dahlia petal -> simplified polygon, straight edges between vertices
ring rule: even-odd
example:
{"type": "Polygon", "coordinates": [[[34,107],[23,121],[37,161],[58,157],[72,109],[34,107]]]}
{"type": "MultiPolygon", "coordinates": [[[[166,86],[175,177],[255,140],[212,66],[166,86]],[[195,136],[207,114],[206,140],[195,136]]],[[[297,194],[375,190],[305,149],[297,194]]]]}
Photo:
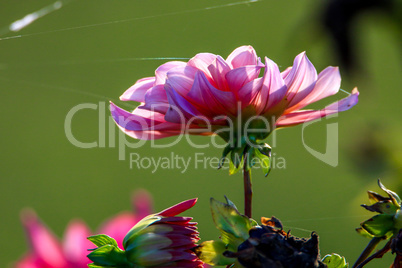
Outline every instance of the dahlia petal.
{"type": "Polygon", "coordinates": [[[138,114],[133,114],[126,111],[111,103],[110,106],[112,116],[114,120],[118,126],[123,132],[132,137],[136,139],[147,140],[154,139],[158,139],[182,134],[181,125],[174,123],[167,122],[163,119],[163,115],[145,110],[141,109],[136,109],[134,112],[138,114]],[[140,113],[149,113],[144,117],[140,115],[140,113]]]}
{"type": "Polygon", "coordinates": [[[295,105],[286,110],[285,112],[292,111],[299,109],[301,109],[306,106],[312,103],[320,100],[326,97],[336,94],[339,90],[341,82],[341,79],[338,67],[334,67],[330,66],[323,70],[318,76],[316,84],[310,94],[305,97],[305,98],[295,105]]]}
{"type": "Polygon", "coordinates": [[[197,258],[197,257],[194,253],[190,252],[182,251],[169,250],[168,252],[172,255],[171,260],[172,261],[186,260],[190,261],[198,259],[197,258]]]}
{"type": "Polygon", "coordinates": [[[217,88],[224,91],[229,91],[225,76],[231,69],[230,67],[221,56],[217,56],[215,60],[208,66],[208,69],[211,75],[212,79],[216,85],[217,88]]]}
{"type": "Polygon", "coordinates": [[[149,130],[149,128],[164,122],[163,116],[158,113],[150,111],[137,108],[131,113],[122,109],[111,102],[110,104],[110,108],[113,118],[117,124],[124,128],[128,130],[137,130],[135,131],[144,130],[149,130]]]}
{"type": "Polygon", "coordinates": [[[141,109],[146,109],[152,111],[165,114],[169,106],[168,101],[167,95],[163,85],[157,85],[148,90],[145,95],[145,104],[139,107],[143,108],[141,109]]]}
{"type": "Polygon", "coordinates": [[[212,63],[216,58],[218,56],[210,53],[200,53],[196,55],[193,58],[188,61],[187,65],[195,68],[203,72],[208,76],[210,77],[210,72],[209,74],[208,66],[212,64],[212,63]]]}
{"type": "Polygon", "coordinates": [[[234,96],[232,92],[224,91],[219,90],[212,86],[207,79],[204,73],[198,71],[195,76],[194,82],[191,90],[187,95],[202,113],[208,116],[213,117],[219,115],[227,115],[228,113],[235,114],[236,112],[236,101],[234,96]]]}
{"type": "Polygon", "coordinates": [[[197,201],[197,198],[193,199],[192,199],[184,201],[166,209],[156,214],[156,215],[166,217],[170,217],[175,216],[189,209],[195,205],[197,201]]]}
{"type": "Polygon", "coordinates": [[[250,105],[253,100],[254,100],[256,96],[260,91],[262,86],[262,82],[263,82],[262,78],[258,78],[251,81],[246,84],[237,92],[237,96],[238,100],[240,100],[242,105],[242,109],[250,105]]]}
{"type": "Polygon", "coordinates": [[[263,114],[276,105],[281,101],[287,92],[287,88],[284,81],[280,75],[280,72],[278,67],[271,59],[265,58],[266,63],[265,68],[264,75],[262,79],[262,84],[261,89],[255,100],[253,102],[256,108],[257,114],[263,114]]]}
{"type": "Polygon", "coordinates": [[[188,66],[174,68],[168,71],[167,74],[167,79],[166,84],[168,84],[177,92],[183,97],[185,97],[188,93],[191,90],[195,75],[198,70],[196,68],[186,65],[188,66]]]}
{"type": "Polygon", "coordinates": [[[38,263],[37,258],[35,258],[35,256],[31,254],[25,255],[22,259],[15,263],[15,267],[18,268],[40,268],[42,264],[38,263]]]}
{"type": "Polygon", "coordinates": [[[233,69],[248,65],[257,65],[258,63],[258,58],[254,49],[252,46],[242,46],[238,48],[237,48],[227,57],[226,62],[231,65],[233,69]]]}
{"type": "Polygon", "coordinates": [[[169,104],[169,109],[166,111],[165,118],[166,121],[175,123],[184,124],[185,119],[189,119],[197,116],[200,114],[194,106],[173,89],[171,85],[165,83],[165,88],[169,104]]]}
{"type": "Polygon", "coordinates": [[[306,97],[313,90],[315,83],[317,79],[317,73],[313,65],[309,60],[304,52],[296,56],[293,67],[292,68],[284,79],[286,84],[288,88],[287,96],[288,104],[288,108],[296,104],[306,97]]]}
{"type": "Polygon", "coordinates": [[[133,194],[132,199],[132,203],[138,219],[140,220],[145,217],[153,213],[153,206],[152,197],[147,190],[138,190],[133,194]]]}
{"type": "Polygon", "coordinates": [[[281,76],[284,80],[288,75],[289,73],[292,69],[292,67],[288,67],[283,71],[281,72],[281,76]]]}
{"type": "Polygon", "coordinates": [[[165,83],[166,79],[166,75],[168,71],[174,68],[179,67],[183,67],[183,69],[186,65],[186,63],[185,62],[177,61],[171,61],[161,65],[157,68],[155,72],[155,76],[156,80],[155,81],[155,85],[162,85],[165,83]]]}
{"type": "Polygon", "coordinates": [[[200,240],[198,238],[196,239],[183,235],[175,234],[168,234],[164,236],[168,238],[172,241],[172,246],[170,246],[170,248],[175,247],[173,248],[189,246],[191,247],[189,248],[197,246],[195,244],[195,243],[200,240]]]}
{"type": "Polygon", "coordinates": [[[32,248],[33,254],[36,258],[45,264],[54,267],[66,267],[66,261],[63,255],[61,246],[59,242],[55,236],[41,223],[34,212],[30,210],[24,210],[21,216],[23,225],[27,233],[28,237],[30,243],[32,248]]]}
{"type": "Polygon", "coordinates": [[[356,105],[358,101],[358,97],[359,93],[356,88],[355,88],[349,96],[334,103],[329,105],[321,110],[303,110],[289,113],[279,118],[275,125],[278,127],[284,127],[296,125],[311,121],[333,114],[340,112],[345,111],[356,105]]]}
{"type": "Polygon", "coordinates": [[[148,90],[152,88],[155,81],[155,77],[147,77],[145,78],[139,79],[135,84],[128,89],[120,96],[120,100],[125,101],[131,101],[144,102],[145,100],[145,94],[148,90]]]}
{"type": "Polygon", "coordinates": [[[250,65],[252,66],[246,66],[237,68],[230,71],[226,74],[226,79],[228,86],[235,95],[237,95],[237,93],[244,85],[253,80],[257,78],[258,78],[260,71],[261,67],[259,66],[254,66],[250,65]]]}
{"type": "Polygon", "coordinates": [[[74,221],[70,222],[64,234],[63,247],[64,256],[66,256],[67,261],[71,264],[84,267],[87,264],[91,261],[86,257],[87,253],[87,249],[93,246],[91,242],[86,239],[90,234],[90,230],[85,223],[79,220],[74,221]]]}

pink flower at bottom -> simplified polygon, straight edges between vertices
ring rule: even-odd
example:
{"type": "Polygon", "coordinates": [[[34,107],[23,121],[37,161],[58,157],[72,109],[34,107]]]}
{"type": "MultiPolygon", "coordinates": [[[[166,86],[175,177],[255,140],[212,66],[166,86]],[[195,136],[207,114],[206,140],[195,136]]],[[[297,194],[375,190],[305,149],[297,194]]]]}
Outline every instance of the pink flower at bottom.
{"type": "Polygon", "coordinates": [[[88,238],[97,246],[88,256],[93,262],[94,267],[140,267],[144,268],[148,267],[159,268],[166,267],[199,268],[206,267],[193,251],[196,246],[199,239],[196,224],[196,222],[191,222],[192,217],[181,217],[177,215],[189,209],[195,205],[197,199],[190,199],[175,205],[158,213],[147,216],[131,228],[124,238],[123,243],[124,251],[118,247],[114,238],[103,234],[93,236],[88,238]]]}
{"type": "MultiPolygon", "coordinates": [[[[87,249],[93,246],[87,239],[92,233],[84,222],[80,220],[72,220],[67,227],[61,242],[40,220],[33,210],[26,210],[22,212],[22,222],[27,234],[30,245],[30,250],[21,260],[17,261],[13,267],[18,268],[88,268],[87,264],[92,263],[86,256],[88,253],[87,249]]],[[[133,225],[152,212],[152,201],[150,195],[145,191],[137,191],[133,198],[133,206],[136,213],[128,212],[123,212],[108,220],[102,224],[98,231],[118,238],[120,242],[133,225]]]]}

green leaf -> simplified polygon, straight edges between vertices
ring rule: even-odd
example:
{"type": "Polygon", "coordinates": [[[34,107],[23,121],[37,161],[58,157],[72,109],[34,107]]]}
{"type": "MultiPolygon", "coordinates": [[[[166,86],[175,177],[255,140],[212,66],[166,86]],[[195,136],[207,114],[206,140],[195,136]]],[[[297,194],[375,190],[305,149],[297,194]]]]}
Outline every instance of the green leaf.
{"type": "Polygon", "coordinates": [[[116,247],[118,247],[118,245],[116,241],[111,237],[107,235],[101,234],[100,235],[96,235],[88,237],[87,239],[91,241],[93,243],[98,247],[100,247],[106,245],[112,245],[116,247]]]}
{"type": "Polygon", "coordinates": [[[360,227],[361,228],[356,228],[356,231],[361,235],[367,238],[371,238],[370,239],[374,237],[373,235],[369,233],[364,229],[360,227]]]}
{"type": "Polygon", "coordinates": [[[367,191],[370,202],[372,204],[376,203],[376,202],[389,200],[389,198],[384,197],[377,193],[372,191],[367,191]]]}
{"type": "MultiPolygon", "coordinates": [[[[235,262],[237,260],[236,259],[224,257],[222,253],[228,250],[234,250],[229,248],[221,241],[206,241],[202,243],[195,249],[195,252],[200,259],[204,262],[210,265],[218,266],[229,265],[235,262]]],[[[237,248],[233,249],[237,251],[237,248]]]]}
{"type": "Polygon", "coordinates": [[[392,234],[392,232],[394,228],[393,215],[381,214],[377,215],[376,215],[369,219],[361,223],[361,227],[370,234],[376,237],[381,237],[389,235],[390,231],[392,234]]]}
{"type": "Polygon", "coordinates": [[[153,214],[154,215],[150,215],[144,218],[131,228],[124,238],[123,243],[123,247],[127,249],[127,245],[139,235],[141,231],[153,223],[160,220],[163,217],[158,216],[153,214]]]}
{"type": "Polygon", "coordinates": [[[271,147],[267,144],[262,144],[255,148],[254,149],[254,154],[259,160],[265,176],[269,176],[268,175],[270,171],[270,165],[271,147]]]}
{"type": "Polygon", "coordinates": [[[399,208],[399,207],[394,205],[394,203],[390,200],[384,200],[373,204],[373,205],[370,206],[366,205],[360,205],[370,211],[379,213],[384,214],[394,215],[399,208]]]}
{"type": "Polygon", "coordinates": [[[328,268],[348,268],[349,266],[345,258],[335,253],[331,254],[329,254],[324,257],[322,261],[323,263],[327,264],[328,268]]]}
{"type": "Polygon", "coordinates": [[[216,226],[221,232],[221,239],[225,244],[229,244],[235,246],[235,248],[243,242],[248,239],[249,236],[248,233],[251,227],[258,225],[255,221],[245,216],[241,215],[231,201],[229,199],[228,204],[222,203],[211,198],[210,202],[212,217],[216,226]]]}
{"type": "Polygon", "coordinates": [[[389,190],[382,184],[380,180],[378,180],[378,184],[380,188],[388,194],[395,206],[399,207],[400,209],[401,205],[401,200],[399,196],[394,192],[390,190],[389,190]]]}
{"type": "Polygon", "coordinates": [[[89,266],[87,267],[92,268],[102,268],[113,267],[111,266],[100,266],[93,263],[87,265],[89,266]]]}
{"type": "Polygon", "coordinates": [[[224,149],[221,159],[220,158],[218,169],[220,169],[223,165],[224,161],[229,153],[231,152],[233,148],[232,149],[230,142],[224,149]]]}
{"type": "Polygon", "coordinates": [[[125,267],[129,264],[126,258],[125,253],[125,252],[121,250],[117,247],[112,245],[105,245],[103,246],[98,248],[93,251],[89,254],[87,256],[90,260],[94,262],[95,265],[117,266],[121,266],[125,267]]]}
{"type": "Polygon", "coordinates": [[[229,174],[232,175],[236,173],[243,168],[243,156],[241,156],[241,159],[239,160],[235,158],[239,157],[240,159],[240,156],[239,156],[232,157],[233,153],[234,154],[232,150],[231,156],[231,160],[229,166],[229,174]],[[235,163],[234,164],[233,159],[236,159],[235,161],[235,163]]]}

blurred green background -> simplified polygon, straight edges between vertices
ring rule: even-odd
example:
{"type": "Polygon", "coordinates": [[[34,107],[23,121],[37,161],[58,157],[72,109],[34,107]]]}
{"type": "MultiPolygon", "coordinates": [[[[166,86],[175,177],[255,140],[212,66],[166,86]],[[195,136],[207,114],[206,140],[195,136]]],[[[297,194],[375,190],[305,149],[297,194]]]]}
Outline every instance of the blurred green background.
{"type": "MultiPolygon", "coordinates": [[[[17,33],[4,33],[0,40],[0,82],[2,101],[1,109],[0,204],[1,208],[0,235],[3,241],[0,252],[2,266],[16,260],[29,248],[18,216],[23,208],[32,207],[47,225],[60,237],[71,218],[83,218],[93,230],[105,219],[123,210],[130,210],[130,196],[134,189],[144,188],[153,194],[155,211],[189,198],[199,197],[198,205],[188,212],[198,222],[202,240],[215,239],[218,235],[209,213],[209,197],[223,201],[226,194],[242,211],[243,205],[241,173],[229,177],[227,170],[216,170],[210,167],[195,169],[194,164],[184,173],[178,169],[130,169],[129,153],[137,153],[143,157],[171,156],[171,152],[182,157],[194,159],[196,153],[201,153],[206,157],[219,157],[222,150],[212,147],[194,150],[184,138],[175,146],[162,149],[151,148],[151,141],[136,149],[126,148],[126,160],[118,160],[119,149],[109,145],[108,120],[106,124],[106,148],[83,149],[73,146],[66,137],[64,126],[66,115],[76,105],[86,103],[102,105],[112,99],[124,108],[135,107],[135,102],[126,106],[117,98],[138,79],[153,75],[154,69],[167,60],[141,60],[137,58],[174,57],[189,58],[200,52],[211,52],[225,57],[239,45],[252,45],[260,57],[266,56],[276,61],[282,70],[291,65],[295,56],[304,50],[319,72],[327,66],[339,64],[327,32],[321,28],[318,18],[323,1],[283,1],[267,0],[246,4],[231,5],[237,1],[221,0],[184,1],[174,0],[127,1],[88,0],[70,2],[60,9],[39,19],[17,33]],[[18,38],[4,39],[15,35],[23,35],[18,38]]],[[[273,153],[277,160],[281,157],[286,161],[286,169],[274,168],[267,179],[260,170],[253,171],[254,195],[254,218],[275,216],[282,220],[286,230],[291,229],[293,234],[308,237],[313,229],[320,235],[321,255],[334,252],[345,256],[352,264],[369,241],[355,233],[354,228],[371,215],[358,205],[367,202],[366,190],[380,191],[376,184],[378,177],[389,188],[401,193],[401,66],[400,41],[397,26],[383,16],[368,12],[356,20],[358,55],[362,68],[351,76],[343,73],[342,88],[350,92],[357,85],[361,94],[358,106],[335,117],[310,126],[303,131],[305,144],[324,153],[327,123],[339,123],[339,165],[333,168],[312,156],[303,146],[301,126],[277,131],[273,153]]],[[[98,141],[99,117],[110,115],[108,111],[85,109],[73,116],[72,131],[77,140],[84,142],[98,141]]],[[[1,0],[0,27],[7,28],[13,21],[54,2],[45,0],[27,1],[1,0]]],[[[383,260],[377,260],[367,267],[388,267],[393,257],[389,256],[383,260]]],[[[340,93],[331,99],[324,100],[315,107],[320,107],[347,95],[340,93]]],[[[210,137],[191,137],[194,142],[208,144],[210,137]]],[[[175,139],[171,138],[155,143],[165,144],[175,139]]],[[[112,128],[117,143],[118,129],[112,128]]]]}

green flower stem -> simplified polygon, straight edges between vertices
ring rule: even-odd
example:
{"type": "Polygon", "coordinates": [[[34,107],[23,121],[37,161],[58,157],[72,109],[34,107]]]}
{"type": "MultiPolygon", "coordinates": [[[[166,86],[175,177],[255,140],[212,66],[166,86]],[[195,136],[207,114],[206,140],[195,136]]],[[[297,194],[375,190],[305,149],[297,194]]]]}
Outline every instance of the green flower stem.
{"type": "Polygon", "coordinates": [[[391,248],[390,246],[391,244],[391,239],[382,249],[373,254],[368,258],[366,259],[357,266],[356,268],[362,268],[368,263],[372,260],[376,258],[382,258],[384,254],[388,252],[391,248]]]}
{"type": "Polygon", "coordinates": [[[378,237],[374,237],[369,243],[359,257],[355,263],[352,268],[360,268],[364,266],[367,262],[366,262],[368,257],[376,247],[383,239],[384,238],[378,237]]]}
{"type": "Polygon", "coordinates": [[[252,193],[251,173],[251,168],[249,168],[247,164],[246,164],[248,160],[248,154],[245,154],[244,161],[243,173],[244,183],[244,199],[245,215],[250,218],[252,217],[252,197],[253,191],[252,193]]]}

